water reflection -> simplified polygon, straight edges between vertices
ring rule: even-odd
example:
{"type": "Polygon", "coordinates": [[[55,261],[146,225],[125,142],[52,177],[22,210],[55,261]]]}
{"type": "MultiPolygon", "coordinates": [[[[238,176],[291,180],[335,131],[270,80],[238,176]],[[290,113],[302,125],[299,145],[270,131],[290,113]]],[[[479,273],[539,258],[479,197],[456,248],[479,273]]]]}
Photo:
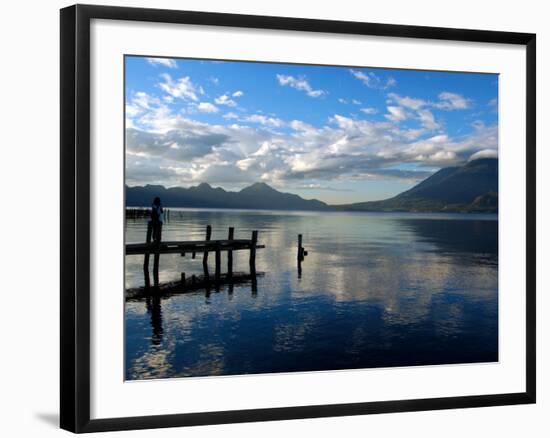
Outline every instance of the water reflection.
{"type": "MultiPolygon", "coordinates": [[[[226,237],[228,226],[235,226],[235,238],[249,238],[252,229],[259,230],[259,242],[267,247],[257,253],[257,267],[266,274],[249,284],[223,285],[213,290],[126,302],[126,377],[131,379],[318,370],[367,367],[498,361],[498,222],[491,216],[459,215],[334,214],[220,211],[184,211],[172,216],[164,231],[167,240],[202,239],[207,223],[213,226],[213,239],[226,237]],[[301,232],[308,253],[299,276],[296,257],[296,238],[301,232]]],[[[202,262],[164,254],[161,258],[161,281],[175,280],[183,272],[202,271],[202,262]]],[[[140,286],[140,257],[126,257],[126,287],[140,286]]],[[[127,242],[141,242],[144,225],[140,220],[127,223],[127,242]]],[[[235,270],[247,271],[248,255],[234,252],[235,270]]]]}
{"type": "Polygon", "coordinates": [[[160,297],[156,296],[149,296],[146,298],[146,302],[147,312],[150,314],[152,331],[151,341],[153,345],[160,345],[162,342],[163,331],[162,324],[162,318],[161,301],[160,297]]]}

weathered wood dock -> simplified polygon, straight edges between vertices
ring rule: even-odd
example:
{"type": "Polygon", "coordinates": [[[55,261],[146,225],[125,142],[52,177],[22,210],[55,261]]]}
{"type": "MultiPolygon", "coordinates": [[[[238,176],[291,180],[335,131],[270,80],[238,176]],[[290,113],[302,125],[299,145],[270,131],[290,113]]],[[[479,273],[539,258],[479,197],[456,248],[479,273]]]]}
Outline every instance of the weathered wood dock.
{"type": "MultiPolygon", "coordinates": [[[[179,241],[162,241],[162,223],[154,227],[151,221],[149,220],[145,243],[134,243],[126,244],[126,255],[144,255],[144,262],[143,266],[144,272],[145,287],[150,288],[150,278],[149,269],[150,255],[153,254],[154,258],[153,268],[154,286],[159,287],[159,266],[161,254],[179,254],[184,257],[188,252],[194,260],[198,252],[203,254],[203,282],[210,282],[208,259],[210,251],[215,253],[215,269],[214,280],[218,283],[222,281],[221,262],[221,252],[227,252],[227,272],[223,277],[224,281],[230,280],[233,274],[233,251],[240,251],[245,250],[249,251],[249,259],[250,275],[255,276],[256,272],[256,251],[266,247],[258,244],[258,231],[254,230],[250,239],[234,239],[234,228],[230,227],[228,233],[228,239],[211,240],[212,230],[211,225],[207,225],[205,240],[179,241]]],[[[187,284],[185,273],[181,272],[181,284],[187,284]]]]}

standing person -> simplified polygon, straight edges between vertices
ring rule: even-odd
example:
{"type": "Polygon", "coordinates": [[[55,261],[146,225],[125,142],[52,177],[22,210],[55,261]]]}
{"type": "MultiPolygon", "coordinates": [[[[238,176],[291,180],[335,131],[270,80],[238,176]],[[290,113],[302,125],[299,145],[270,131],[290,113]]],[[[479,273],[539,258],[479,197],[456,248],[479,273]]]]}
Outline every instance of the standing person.
{"type": "Polygon", "coordinates": [[[152,227],[152,236],[154,242],[160,242],[161,238],[162,225],[163,225],[164,212],[162,207],[160,197],[155,197],[153,201],[151,213],[152,227]]]}

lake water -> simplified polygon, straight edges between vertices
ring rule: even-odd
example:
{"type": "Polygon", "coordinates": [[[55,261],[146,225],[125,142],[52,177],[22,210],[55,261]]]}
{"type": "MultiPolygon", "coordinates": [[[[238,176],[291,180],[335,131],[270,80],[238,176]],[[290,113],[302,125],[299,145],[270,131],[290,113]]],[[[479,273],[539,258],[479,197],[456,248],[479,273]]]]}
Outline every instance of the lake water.
{"type": "MultiPolygon", "coordinates": [[[[206,224],[212,225],[212,239],[226,239],[228,227],[235,226],[235,238],[250,238],[252,230],[259,230],[259,243],[267,247],[258,250],[256,268],[265,275],[257,277],[257,285],[244,284],[163,297],[125,301],[125,338],[126,378],[130,380],[173,377],[227,375],[484,362],[498,361],[498,216],[487,215],[380,213],[340,213],[171,209],[170,219],[163,227],[163,240],[204,240],[206,224]],[[297,236],[301,232],[308,254],[302,266],[301,278],[297,268],[297,236]]],[[[189,275],[202,273],[202,257],[192,260],[189,254],[185,257],[178,255],[160,255],[160,282],[179,279],[181,271],[189,275]]],[[[126,288],[143,286],[142,256],[126,256],[126,288]]],[[[146,219],[128,219],[126,227],[127,243],[145,241],[146,219]]],[[[248,251],[234,252],[235,271],[248,271],[248,251]]]]}

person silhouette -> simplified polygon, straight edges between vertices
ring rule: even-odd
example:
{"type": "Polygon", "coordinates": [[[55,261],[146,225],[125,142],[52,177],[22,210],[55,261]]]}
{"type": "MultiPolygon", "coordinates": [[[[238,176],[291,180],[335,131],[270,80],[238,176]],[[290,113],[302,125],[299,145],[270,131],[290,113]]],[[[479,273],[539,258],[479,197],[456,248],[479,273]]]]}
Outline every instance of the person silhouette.
{"type": "Polygon", "coordinates": [[[152,204],[151,214],[152,228],[152,236],[154,242],[160,242],[163,222],[164,216],[164,211],[159,197],[155,197],[152,204]]]}

